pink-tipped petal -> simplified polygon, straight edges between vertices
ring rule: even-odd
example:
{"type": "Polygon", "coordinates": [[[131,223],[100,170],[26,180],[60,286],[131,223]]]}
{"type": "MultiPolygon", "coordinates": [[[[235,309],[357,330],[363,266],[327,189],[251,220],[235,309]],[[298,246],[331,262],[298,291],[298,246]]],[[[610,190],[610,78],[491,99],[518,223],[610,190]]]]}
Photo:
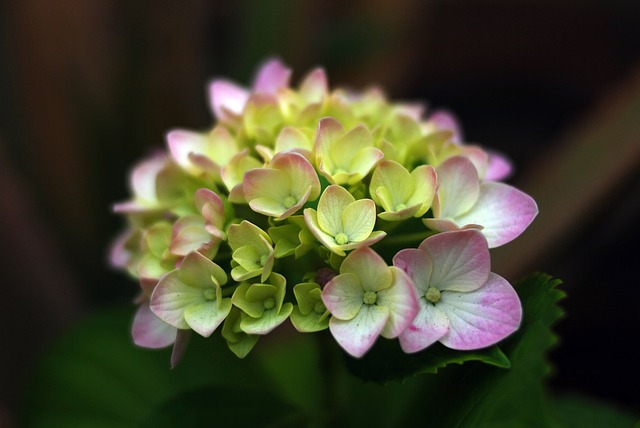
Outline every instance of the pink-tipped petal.
{"type": "Polygon", "coordinates": [[[400,334],[399,339],[400,345],[405,353],[412,353],[420,351],[426,348],[442,338],[449,331],[449,321],[446,315],[432,304],[424,299],[419,299],[419,305],[420,309],[417,315],[409,327],[400,334]]]}
{"type": "Polygon", "coordinates": [[[487,170],[484,177],[484,180],[489,181],[498,181],[506,179],[512,174],[513,168],[511,161],[505,156],[499,153],[491,151],[489,154],[489,162],[487,170]]]}
{"type": "Polygon", "coordinates": [[[364,290],[362,288],[360,281],[356,275],[352,273],[345,273],[335,277],[330,281],[326,285],[322,292],[322,300],[326,307],[334,317],[344,320],[349,320],[355,317],[363,305],[364,290]]]}
{"type": "Polygon", "coordinates": [[[331,318],[329,327],[332,334],[340,346],[349,354],[357,358],[361,357],[372,347],[386,324],[389,315],[388,309],[380,306],[372,305],[364,305],[354,319],[346,321],[341,320],[335,317],[331,318]]]}
{"type": "Polygon", "coordinates": [[[407,274],[411,279],[414,286],[420,295],[424,295],[430,286],[430,281],[433,265],[429,254],[424,251],[417,249],[410,248],[399,251],[393,258],[393,265],[407,274]]]}
{"type": "Polygon", "coordinates": [[[463,140],[464,142],[464,137],[461,128],[457,119],[454,114],[447,110],[436,110],[429,118],[429,122],[431,122],[439,129],[445,130],[449,130],[453,132],[453,137],[452,141],[459,145],[463,140]]]}
{"type": "Polygon", "coordinates": [[[182,169],[191,174],[195,175],[201,173],[201,169],[193,163],[190,154],[200,155],[206,152],[206,147],[209,141],[206,135],[184,130],[177,129],[169,132],[166,137],[167,142],[171,155],[174,160],[182,169]]]}
{"type": "Polygon", "coordinates": [[[359,282],[362,296],[364,291],[370,291],[375,292],[389,287],[392,283],[393,275],[383,258],[374,251],[367,247],[363,247],[352,252],[343,262],[340,268],[340,273],[350,273],[354,274],[359,278],[359,282]]]}
{"type": "Polygon", "coordinates": [[[441,290],[452,290],[465,292],[477,289],[487,280],[490,269],[490,257],[486,241],[481,232],[474,229],[449,232],[445,232],[434,235],[426,239],[420,244],[419,249],[428,253],[433,264],[430,280],[430,286],[441,290]]]}
{"type": "Polygon", "coordinates": [[[490,249],[510,242],[521,234],[531,223],[538,213],[537,203],[528,195],[520,190],[506,184],[497,182],[484,182],[481,186],[478,200],[471,211],[455,219],[459,227],[468,224],[478,224],[483,226],[482,232],[486,238],[490,249]]]}
{"type": "Polygon", "coordinates": [[[438,190],[437,207],[434,203],[434,217],[454,219],[470,210],[473,207],[477,200],[480,188],[478,174],[476,169],[468,158],[460,156],[455,156],[448,159],[437,167],[438,190]]]}
{"type": "Polygon", "coordinates": [[[253,86],[255,92],[271,94],[273,95],[277,93],[280,89],[288,87],[291,74],[291,69],[287,68],[278,58],[269,60],[261,66],[255,79],[253,86]]]}
{"type": "Polygon", "coordinates": [[[234,83],[223,79],[219,79],[213,81],[208,87],[210,107],[216,118],[223,121],[227,116],[227,111],[236,114],[241,114],[250,96],[250,92],[234,83]]]}
{"type": "Polygon", "coordinates": [[[394,267],[388,268],[393,275],[393,283],[391,287],[382,290],[377,293],[377,304],[389,308],[389,319],[380,335],[386,338],[394,338],[401,334],[411,323],[416,316],[419,310],[417,298],[412,281],[403,271],[394,267]]]}
{"type": "Polygon", "coordinates": [[[133,342],[137,345],[146,348],[157,349],[167,347],[174,343],[177,329],[158,318],[150,309],[148,303],[143,302],[138,309],[133,320],[132,331],[133,342]]]}
{"type": "Polygon", "coordinates": [[[300,94],[305,101],[309,103],[317,103],[321,102],[328,92],[328,83],[326,74],[324,70],[320,68],[318,68],[309,73],[303,81],[300,87],[300,94]]]}
{"type": "Polygon", "coordinates": [[[483,348],[494,344],[508,336],[519,328],[522,316],[522,308],[518,297],[512,286],[503,278],[496,274],[491,273],[487,282],[481,288],[469,293],[444,292],[436,307],[444,312],[450,321],[449,333],[440,339],[443,344],[451,349],[468,350],[483,348]]]}

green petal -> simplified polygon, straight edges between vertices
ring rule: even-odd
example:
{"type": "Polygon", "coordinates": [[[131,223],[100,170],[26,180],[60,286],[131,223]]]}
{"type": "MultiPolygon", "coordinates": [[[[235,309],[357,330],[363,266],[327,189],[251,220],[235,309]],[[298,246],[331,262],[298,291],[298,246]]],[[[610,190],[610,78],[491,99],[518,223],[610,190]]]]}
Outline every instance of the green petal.
{"type": "Polygon", "coordinates": [[[372,231],[375,225],[376,213],[375,203],[369,199],[361,199],[350,204],[342,211],[342,229],[349,239],[349,242],[359,242],[368,238],[372,231]]]}
{"type": "Polygon", "coordinates": [[[224,338],[226,339],[229,349],[240,358],[244,358],[252,350],[259,338],[259,336],[246,334],[240,329],[241,315],[241,311],[236,308],[232,308],[224,323],[221,333],[224,338]]]}
{"type": "Polygon", "coordinates": [[[305,315],[303,315],[298,306],[295,306],[290,315],[290,320],[296,330],[303,333],[310,333],[324,330],[328,328],[330,319],[328,312],[320,314],[313,311],[305,315]]]}
{"type": "Polygon", "coordinates": [[[409,206],[420,204],[420,209],[415,213],[415,217],[420,217],[426,213],[431,207],[434,198],[436,186],[436,173],[434,168],[429,165],[421,165],[413,170],[411,173],[411,179],[413,183],[413,187],[414,191],[410,198],[407,200],[406,205],[409,206]]]}
{"type": "Polygon", "coordinates": [[[399,204],[405,204],[414,192],[414,186],[411,175],[403,166],[396,162],[388,160],[384,160],[376,168],[372,176],[369,189],[371,195],[375,200],[380,191],[380,187],[386,189],[384,196],[386,200],[386,204],[378,204],[383,206],[386,211],[399,211],[395,207],[399,204]]]}
{"type": "Polygon", "coordinates": [[[251,317],[258,318],[262,315],[265,310],[264,305],[262,301],[251,301],[246,298],[248,290],[251,288],[251,285],[245,283],[240,285],[235,291],[232,297],[232,303],[251,317]]]}
{"type": "Polygon", "coordinates": [[[279,312],[275,309],[265,310],[260,318],[255,318],[248,316],[244,316],[240,324],[241,329],[248,334],[252,334],[263,335],[268,333],[281,324],[288,318],[292,311],[293,307],[292,303],[285,303],[279,312]]]}
{"type": "Polygon", "coordinates": [[[219,302],[215,301],[206,301],[191,305],[185,309],[184,314],[185,320],[194,331],[205,337],[209,337],[224,320],[231,310],[232,304],[230,298],[226,298],[219,302]]]}
{"type": "Polygon", "coordinates": [[[330,185],[325,190],[321,196],[318,205],[317,218],[320,228],[329,235],[334,236],[343,231],[343,226],[342,213],[349,204],[356,200],[346,189],[338,185],[330,185]]]}
{"type": "Polygon", "coordinates": [[[297,301],[299,309],[302,314],[306,315],[312,312],[318,301],[321,301],[321,289],[318,283],[311,282],[306,283],[300,283],[293,287],[293,291],[297,301]]]}
{"type": "Polygon", "coordinates": [[[387,288],[391,285],[393,277],[391,272],[385,261],[374,251],[367,247],[356,250],[349,254],[342,263],[340,270],[341,273],[351,273],[357,276],[364,291],[378,291],[387,288]]]}

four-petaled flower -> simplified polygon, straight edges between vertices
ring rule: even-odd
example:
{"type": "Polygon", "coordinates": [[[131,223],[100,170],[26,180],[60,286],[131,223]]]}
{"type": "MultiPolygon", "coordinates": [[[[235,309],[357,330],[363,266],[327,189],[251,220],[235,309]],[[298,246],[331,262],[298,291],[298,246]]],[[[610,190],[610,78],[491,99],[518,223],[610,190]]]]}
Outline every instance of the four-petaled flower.
{"type": "Polygon", "coordinates": [[[451,349],[466,350],[483,348],[494,344],[514,332],[520,326],[522,311],[519,299],[514,289],[506,280],[490,271],[490,259],[486,240],[479,231],[471,229],[462,231],[444,232],[425,239],[417,249],[403,249],[394,256],[393,265],[405,272],[411,279],[419,298],[420,311],[411,324],[398,338],[403,351],[410,353],[419,351],[438,341],[451,349]]]}
{"type": "Polygon", "coordinates": [[[179,329],[192,329],[204,337],[209,337],[224,320],[231,310],[231,298],[222,296],[222,287],[227,281],[227,276],[223,269],[215,263],[199,253],[194,251],[187,255],[180,266],[161,278],[150,299],[150,307],[154,314],[167,323],[179,329]]]}
{"type": "Polygon", "coordinates": [[[384,237],[386,233],[382,231],[373,231],[376,217],[375,203],[369,199],[361,199],[357,200],[345,189],[338,185],[331,185],[326,188],[319,201],[317,211],[311,208],[304,209],[305,221],[310,230],[323,245],[333,252],[341,256],[346,255],[345,251],[371,245],[384,237]]]}
{"type": "Polygon", "coordinates": [[[332,315],[329,325],[331,333],[342,348],[354,357],[361,357],[372,347],[379,335],[388,338],[398,337],[409,325],[418,311],[418,305],[411,280],[403,271],[393,266],[389,267],[379,255],[369,248],[365,247],[355,250],[344,259],[339,274],[326,284],[322,292],[322,300],[332,315]]]}
{"type": "Polygon", "coordinates": [[[372,199],[386,210],[377,215],[382,219],[394,221],[406,219],[410,217],[422,217],[431,206],[435,191],[436,175],[434,168],[428,165],[422,165],[417,167],[410,173],[401,165],[395,161],[385,160],[378,165],[373,173],[369,187],[372,199]]]}
{"type": "Polygon", "coordinates": [[[303,155],[293,152],[280,152],[273,157],[267,168],[259,168],[250,170],[244,174],[243,185],[243,193],[250,207],[256,212],[282,220],[299,210],[308,200],[312,201],[318,198],[320,191],[320,183],[316,171],[303,155]]]}
{"type": "Polygon", "coordinates": [[[340,184],[354,184],[362,180],[384,155],[382,151],[374,147],[373,139],[369,130],[361,124],[347,132],[341,123],[330,117],[326,117],[319,122],[315,146],[316,160],[319,172],[331,183],[340,184]]]}

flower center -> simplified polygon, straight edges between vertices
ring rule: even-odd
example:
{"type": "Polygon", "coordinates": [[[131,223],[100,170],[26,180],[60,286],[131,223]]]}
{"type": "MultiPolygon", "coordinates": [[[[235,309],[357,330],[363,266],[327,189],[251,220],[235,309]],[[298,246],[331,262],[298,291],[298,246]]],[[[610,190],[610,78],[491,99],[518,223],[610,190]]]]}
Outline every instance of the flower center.
{"type": "Polygon", "coordinates": [[[317,301],[314,306],[313,311],[318,314],[323,314],[326,310],[326,308],[322,301],[317,301]]]}
{"type": "Polygon", "coordinates": [[[441,296],[441,292],[436,288],[434,287],[430,287],[427,291],[425,295],[425,298],[429,301],[433,303],[435,303],[439,301],[441,296]]]}
{"type": "Polygon", "coordinates": [[[349,238],[345,233],[341,232],[335,236],[335,242],[339,245],[344,245],[348,243],[349,242],[349,238]]]}
{"type": "Polygon", "coordinates": [[[266,310],[269,310],[274,308],[275,306],[275,299],[273,298],[268,298],[264,300],[263,305],[266,310]]]}
{"type": "Polygon", "coordinates": [[[265,264],[267,260],[268,256],[266,255],[262,255],[259,260],[259,264],[264,267],[265,264]]]}
{"type": "Polygon", "coordinates": [[[363,302],[368,305],[370,305],[375,304],[377,299],[377,295],[376,293],[371,291],[368,291],[364,293],[363,302]]]}
{"type": "Polygon", "coordinates": [[[204,292],[204,298],[208,301],[212,301],[216,299],[216,290],[213,288],[207,288],[204,292]]]}
{"type": "Polygon", "coordinates": [[[283,201],[284,206],[288,209],[289,208],[296,204],[297,202],[296,198],[290,195],[286,197],[285,198],[283,201]]]}

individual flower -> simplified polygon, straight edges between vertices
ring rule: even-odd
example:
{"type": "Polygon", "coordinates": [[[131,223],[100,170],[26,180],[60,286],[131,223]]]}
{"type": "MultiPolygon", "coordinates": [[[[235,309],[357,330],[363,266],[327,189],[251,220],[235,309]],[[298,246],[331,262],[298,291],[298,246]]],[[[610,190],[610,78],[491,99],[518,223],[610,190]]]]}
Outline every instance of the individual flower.
{"type": "Polygon", "coordinates": [[[384,220],[398,221],[412,217],[422,217],[431,206],[435,192],[436,178],[435,170],[430,165],[422,165],[417,167],[410,173],[399,163],[389,160],[383,160],[376,168],[370,181],[369,190],[374,201],[385,210],[377,215],[384,220]]]}
{"type": "Polygon", "coordinates": [[[291,313],[293,306],[290,302],[284,303],[284,299],[286,291],[286,280],[284,276],[272,272],[268,279],[262,283],[253,283],[255,284],[242,283],[236,290],[233,295],[232,300],[234,305],[243,311],[242,318],[240,324],[240,329],[247,334],[263,335],[268,333],[286,320],[291,313]]]}
{"type": "Polygon", "coordinates": [[[437,341],[450,348],[460,350],[469,350],[483,348],[494,344],[516,331],[521,322],[522,310],[519,299],[514,289],[506,280],[490,271],[490,256],[485,238],[479,231],[471,229],[462,231],[444,232],[425,239],[417,249],[405,249],[398,252],[393,259],[393,265],[406,273],[411,279],[417,293],[420,310],[407,329],[400,334],[399,339],[402,349],[408,353],[419,352],[437,341]]]}
{"type": "Polygon", "coordinates": [[[323,330],[329,327],[329,312],[322,300],[322,291],[319,284],[312,282],[306,282],[295,285],[293,291],[298,304],[294,306],[290,319],[294,327],[300,332],[314,332],[323,330]]]}
{"type": "Polygon", "coordinates": [[[403,271],[395,267],[389,267],[379,255],[366,246],[354,251],[345,258],[341,266],[339,274],[326,284],[322,292],[322,300],[332,316],[329,325],[332,334],[340,346],[351,355],[358,358],[364,355],[373,345],[380,335],[388,339],[398,337],[409,325],[418,312],[418,305],[411,280],[403,271]]]}
{"type": "Polygon", "coordinates": [[[287,224],[280,226],[276,226],[268,228],[268,233],[274,243],[274,251],[276,259],[294,255],[296,259],[300,258],[313,249],[316,245],[314,236],[305,225],[304,217],[300,215],[288,217],[287,224]]]}
{"type": "Polygon", "coordinates": [[[273,267],[275,255],[271,239],[267,233],[255,225],[245,220],[238,224],[234,224],[229,227],[228,235],[229,239],[229,244],[232,250],[232,265],[231,276],[236,281],[243,281],[257,276],[261,276],[261,281],[265,281],[270,274],[273,267]]]}
{"type": "Polygon", "coordinates": [[[229,163],[233,156],[240,152],[236,142],[227,129],[221,126],[216,126],[210,133],[200,133],[179,129],[170,131],[166,137],[170,153],[174,161],[187,173],[195,176],[208,175],[220,182],[220,168],[229,163]]]}
{"type": "Polygon", "coordinates": [[[362,180],[384,155],[382,151],[374,147],[371,133],[364,125],[360,125],[348,131],[345,130],[342,124],[332,117],[327,117],[320,120],[318,128],[315,146],[316,163],[320,172],[330,182],[336,184],[354,184],[362,180]]]}
{"type": "Polygon", "coordinates": [[[161,278],[150,299],[150,308],[161,320],[179,329],[192,329],[204,337],[209,337],[223,321],[229,313],[232,307],[231,298],[222,296],[222,287],[227,281],[227,275],[221,267],[198,252],[192,252],[187,255],[179,267],[161,278]]]}
{"type": "Polygon", "coordinates": [[[303,155],[293,152],[280,152],[273,157],[267,168],[259,168],[250,170],[245,173],[243,181],[243,193],[252,210],[268,216],[274,217],[278,220],[283,220],[300,209],[306,202],[316,200],[320,193],[320,183],[315,169],[303,155]]]}
{"type": "Polygon", "coordinates": [[[537,205],[529,195],[507,184],[496,182],[481,182],[473,165],[466,157],[456,156],[449,159],[437,167],[438,189],[432,206],[433,218],[422,219],[426,226],[435,231],[447,231],[470,227],[481,228],[490,248],[498,247],[511,241],[520,235],[529,225],[538,213],[537,205]]]}
{"type": "Polygon", "coordinates": [[[387,234],[382,231],[372,231],[375,225],[376,213],[375,203],[369,199],[356,200],[347,190],[338,185],[329,185],[320,197],[317,211],[311,208],[304,209],[305,220],[309,229],[323,245],[337,255],[344,256],[346,251],[364,246],[368,246],[382,239],[387,234]]]}

